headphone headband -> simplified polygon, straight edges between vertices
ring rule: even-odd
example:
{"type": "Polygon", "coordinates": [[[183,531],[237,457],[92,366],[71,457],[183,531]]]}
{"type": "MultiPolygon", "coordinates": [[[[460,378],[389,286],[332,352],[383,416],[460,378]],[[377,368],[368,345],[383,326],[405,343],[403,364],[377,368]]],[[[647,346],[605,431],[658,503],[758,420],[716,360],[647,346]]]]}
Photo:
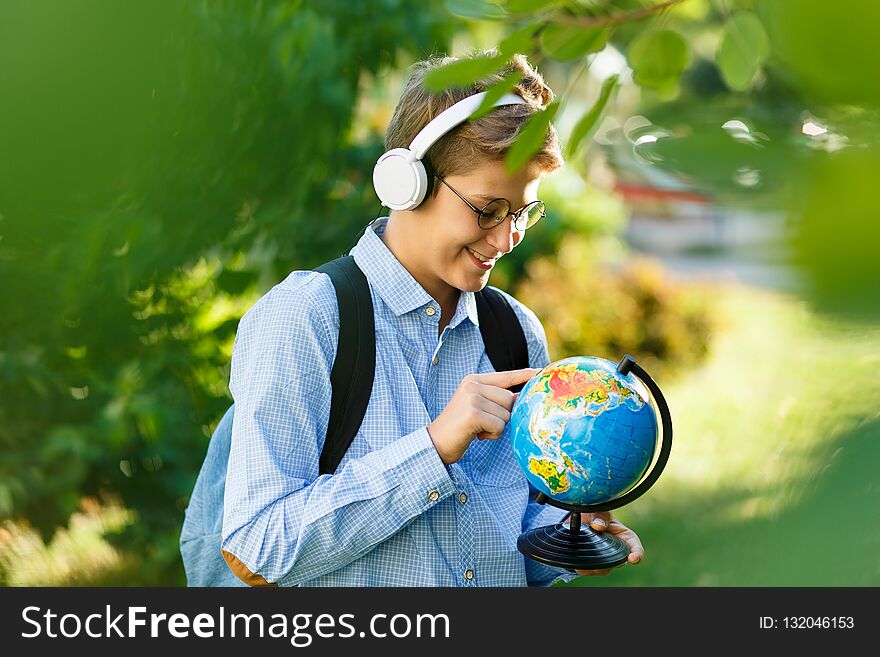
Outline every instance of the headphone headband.
{"type": "MultiPolygon", "coordinates": [[[[409,147],[416,159],[422,159],[427,151],[437,140],[457,126],[465,121],[480,107],[487,92],[481,92],[460,100],[442,112],[425,126],[413,140],[409,147]]],[[[523,104],[527,102],[516,94],[508,93],[501,97],[494,105],[495,107],[504,105],[523,104]]]]}

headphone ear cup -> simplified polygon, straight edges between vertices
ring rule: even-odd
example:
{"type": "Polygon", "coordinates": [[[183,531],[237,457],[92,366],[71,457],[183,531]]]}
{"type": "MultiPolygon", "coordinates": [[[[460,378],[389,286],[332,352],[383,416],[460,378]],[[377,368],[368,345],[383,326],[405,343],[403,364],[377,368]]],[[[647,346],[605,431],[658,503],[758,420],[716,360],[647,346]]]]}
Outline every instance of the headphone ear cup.
{"type": "Polygon", "coordinates": [[[434,188],[435,180],[435,170],[427,157],[423,157],[421,160],[425,168],[427,180],[425,198],[430,198],[434,188]]]}
{"type": "Polygon", "coordinates": [[[380,157],[373,170],[373,181],[376,192],[383,205],[394,210],[409,210],[418,206],[424,197],[424,192],[428,182],[424,166],[408,149],[398,148],[387,152],[380,157]]]}
{"type": "Polygon", "coordinates": [[[421,160],[416,160],[412,162],[412,168],[414,172],[416,181],[416,186],[413,192],[413,200],[408,209],[414,209],[420,206],[423,202],[426,196],[430,183],[430,177],[427,172],[426,168],[421,160]]]}

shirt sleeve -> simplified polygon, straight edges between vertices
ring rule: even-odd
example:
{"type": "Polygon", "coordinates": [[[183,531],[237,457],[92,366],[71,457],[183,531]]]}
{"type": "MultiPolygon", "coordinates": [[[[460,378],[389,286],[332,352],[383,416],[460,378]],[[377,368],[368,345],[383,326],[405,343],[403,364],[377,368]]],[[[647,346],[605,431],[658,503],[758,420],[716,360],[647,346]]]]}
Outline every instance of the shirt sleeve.
{"type": "MultiPolygon", "coordinates": [[[[551,363],[545,329],[536,314],[516,298],[499,289],[505,295],[520,321],[526,338],[529,357],[529,366],[535,368],[543,368],[551,363]]],[[[567,515],[567,511],[548,504],[541,504],[535,501],[537,490],[529,483],[529,500],[523,518],[522,531],[527,532],[534,528],[558,523],[567,515]]],[[[525,557],[528,586],[545,587],[560,581],[569,581],[579,575],[564,568],[545,565],[525,557]]]]}
{"type": "Polygon", "coordinates": [[[454,492],[454,485],[431,440],[425,426],[359,458],[349,460],[336,474],[317,475],[329,417],[331,397],[330,377],[338,339],[338,308],[330,277],[317,272],[296,272],[262,298],[241,319],[233,348],[230,388],[235,401],[231,448],[226,481],[221,549],[228,564],[239,577],[251,584],[297,585],[338,569],[363,556],[421,514],[454,492]]]}

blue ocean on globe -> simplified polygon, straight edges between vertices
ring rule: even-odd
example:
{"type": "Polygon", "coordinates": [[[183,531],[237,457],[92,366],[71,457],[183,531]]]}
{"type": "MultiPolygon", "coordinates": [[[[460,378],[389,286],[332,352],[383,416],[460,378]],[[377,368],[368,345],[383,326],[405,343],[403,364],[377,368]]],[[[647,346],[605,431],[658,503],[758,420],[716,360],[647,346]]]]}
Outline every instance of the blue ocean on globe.
{"type": "Polygon", "coordinates": [[[653,458],[658,438],[658,420],[645,385],[632,374],[620,375],[614,362],[596,357],[576,356],[557,361],[547,366],[523,387],[516,400],[502,439],[510,439],[516,460],[530,482],[539,490],[558,502],[574,505],[597,504],[621,497],[644,476],[653,458]]]}

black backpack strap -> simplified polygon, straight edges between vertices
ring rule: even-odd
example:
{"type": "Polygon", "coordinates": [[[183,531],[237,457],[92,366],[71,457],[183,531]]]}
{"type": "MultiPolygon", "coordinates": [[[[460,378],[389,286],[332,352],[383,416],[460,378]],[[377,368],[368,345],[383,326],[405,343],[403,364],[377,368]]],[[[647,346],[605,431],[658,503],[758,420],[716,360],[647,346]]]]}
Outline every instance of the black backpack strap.
{"type": "Polygon", "coordinates": [[[375,369],[375,339],[374,316],[369,284],[364,274],[350,255],[346,255],[317,267],[314,271],[329,274],[336,291],[340,323],[337,352],[331,373],[331,406],[326,438],[319,462],[319,474],[333,474],[353,440],[362,423],[372,391],[375,369]]]}
{"type": "MultiPolygon", "coordinates": [[[[499,291],[486,286],[479,292],[475,293],[480,329],[488,356],[496,371],[516,370],[529,367],[528,349],[524,332],[518,318],[509,303],[499,291]]],[[[514,392],[519,392],[524,384],[517,384],[509,389],[514,392]]]]}

